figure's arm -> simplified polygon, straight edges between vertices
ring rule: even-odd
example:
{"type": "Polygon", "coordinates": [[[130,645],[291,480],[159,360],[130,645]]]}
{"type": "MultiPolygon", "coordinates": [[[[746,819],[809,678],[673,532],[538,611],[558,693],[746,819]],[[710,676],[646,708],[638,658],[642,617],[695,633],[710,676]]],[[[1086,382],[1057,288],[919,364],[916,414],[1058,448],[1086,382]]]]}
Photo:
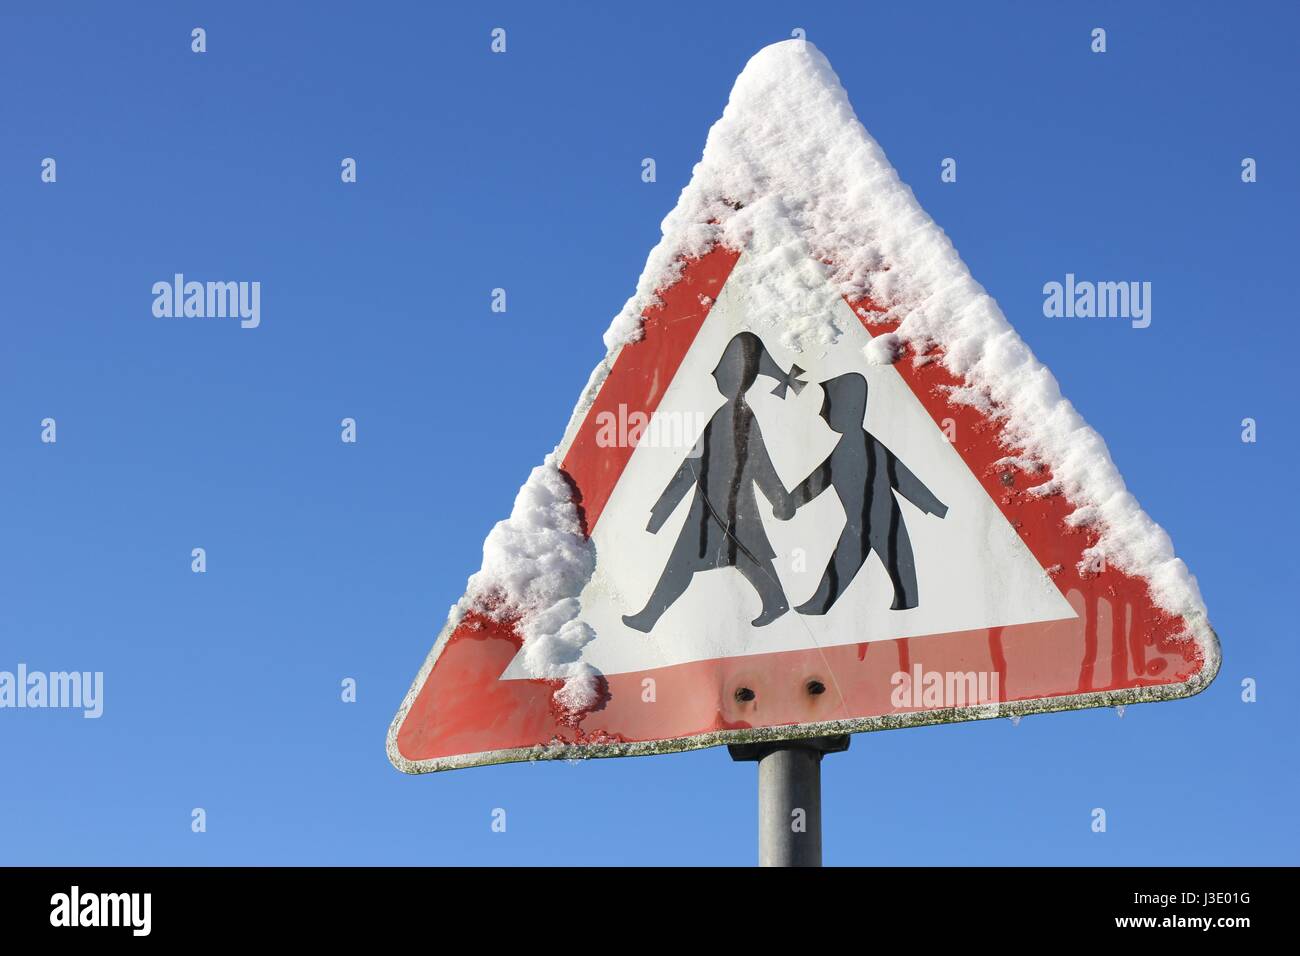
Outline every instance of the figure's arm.
{"type": "Polygon", "coordinates": [[[787,520],[793,517],[796,509],[795,502],[774,468],[756,422],[750,446],[751,454],[756,454],[754,469],[754,480],[773,508],[774,514],[778,519],[787,520]]]}
{"type": "Polygon", "coordinates": [[[650,519],[645,529],[651,533],[657,533],[688,491],[696,482],[695,472],[692,467],[693,459],[689,456],[683,462],[652,509],[650,519]]]}
{"type": "Polygon", "coordinates": [[[796,508],[801,507],[816,498],[831,485],[831,478],[830,457],[826,461],[813,470],[791,493],[792,500],[796,508]]]}
{"type": "Polygon", "coordinates": [[[945,517],[948,509],[887,447],[875,439],[879,458],[886,469],[892,488],[923,512],[936,515],[941,518],[945,517]]]}

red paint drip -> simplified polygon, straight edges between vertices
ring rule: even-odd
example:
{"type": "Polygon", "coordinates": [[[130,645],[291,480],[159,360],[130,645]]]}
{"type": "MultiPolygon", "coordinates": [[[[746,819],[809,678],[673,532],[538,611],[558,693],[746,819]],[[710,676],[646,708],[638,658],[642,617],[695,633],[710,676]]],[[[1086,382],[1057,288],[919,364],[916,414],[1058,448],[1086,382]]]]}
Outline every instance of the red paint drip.
{"type": "Polygon", "coordinates": [[[1003,627],[989,628],[989,646],[993,669],[999,674],[999,703],[1008,699],[1007,681],[1008,676],[1006,657],[1002,643],[1003,627]]]}

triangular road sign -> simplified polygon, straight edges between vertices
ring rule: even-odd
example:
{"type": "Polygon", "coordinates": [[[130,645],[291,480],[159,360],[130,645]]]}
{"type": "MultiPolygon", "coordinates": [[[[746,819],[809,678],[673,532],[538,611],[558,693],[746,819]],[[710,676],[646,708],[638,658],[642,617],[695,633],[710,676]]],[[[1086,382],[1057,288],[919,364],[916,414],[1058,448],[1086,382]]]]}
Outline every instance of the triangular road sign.
{"type": "Polygon", "coordinates": [[[605,337],[610,351],[592,377],[553,456],[535,471],[485,545],[484,561],[413,684],[389,731],[388,754],[399,770],[419,772],[529,759],[629,755],[1184,697],[1203,689],[1218,670],[1219,651],[1194,582],[1160,530],[1127,494],[1101,440],[1064,399],[862,128],[827,62],[812,45],[795,39],[762,50],[743,73],[634,296],[605,337]]]}

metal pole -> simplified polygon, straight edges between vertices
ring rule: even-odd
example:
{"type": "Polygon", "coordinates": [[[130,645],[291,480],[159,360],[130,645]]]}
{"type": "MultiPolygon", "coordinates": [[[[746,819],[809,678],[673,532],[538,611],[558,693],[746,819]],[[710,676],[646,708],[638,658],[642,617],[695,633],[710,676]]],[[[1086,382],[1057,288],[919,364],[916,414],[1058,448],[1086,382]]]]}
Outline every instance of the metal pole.
{"type": "Polygon", "coordinates": [[[759,866],[822,866],[820,752],[805,748],[777,749],[759,760],[759,866]]]}
{"type": "Polygon", "coordinates": [[[758,798],[759,866],[814,867],[822,865],[821,761],[824,754],[848,749],[849,737],[845,736],[755,744],[732,745],[729,749],[734,760],[758,762],[758,798]]]}

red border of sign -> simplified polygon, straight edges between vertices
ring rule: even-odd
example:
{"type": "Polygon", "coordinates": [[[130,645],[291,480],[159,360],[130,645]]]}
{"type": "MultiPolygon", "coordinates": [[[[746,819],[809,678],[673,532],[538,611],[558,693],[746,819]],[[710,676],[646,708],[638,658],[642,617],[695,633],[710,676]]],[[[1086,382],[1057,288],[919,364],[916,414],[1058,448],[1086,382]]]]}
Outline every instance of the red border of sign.
{"type": "MultiPolygon", "coordinates": [[[[522,643],[510,624],[472,613],[443,629],[389,729],[388,754],[398,770],[416,773],[522,760],[655,754],[733,743],[794,738],[1180,698],[1196,694],[1212,681],[1220,664],[1218,641],[1208,625],[1169,614],[1153,604],[1146,581],[1109,568],[1081,572],[1083,552],[1096,541],[1095,531],[1066,522],[1073,507],[1062,495],[1034,492],[1052,477],[1045,469],[1029,474],[1010,464],[1016,450],[1004,443],[1003,421],[985,411],[952,400],[952,390],[965,383],[945,369],[937,352],[904,358],[894,365],[939,427],[948,425],[957,451],[1080,616],[1073,620],[695,662],[602,678],[601,701],[576,719],[554,707],[555,681],[499,679],[522,643]],[[999,675],[997,700],[960,707],[924,706],[919,700],[896,705],[894,674],[923,672],[981,671],[999,675]],[[810,680],[821,681],[829,691],[816,697],[805,692],[810,680]],[[756,691],[752,701],[739,701],[734,690],[742,685],[756,691]]],[[[575,490],[586,528],[594,528],[634,449],[597,444],[597,417],[621,406],[652,414],[741,254],[721,246],[683,264],[681,275],[645,313],[643,337],[611,353],[584,393],[557,455],[575,490]]],[[[891,332],[899,323],[879,320],[883,310],[867,299],[847,302],[873,336],[891,332]]]]}

